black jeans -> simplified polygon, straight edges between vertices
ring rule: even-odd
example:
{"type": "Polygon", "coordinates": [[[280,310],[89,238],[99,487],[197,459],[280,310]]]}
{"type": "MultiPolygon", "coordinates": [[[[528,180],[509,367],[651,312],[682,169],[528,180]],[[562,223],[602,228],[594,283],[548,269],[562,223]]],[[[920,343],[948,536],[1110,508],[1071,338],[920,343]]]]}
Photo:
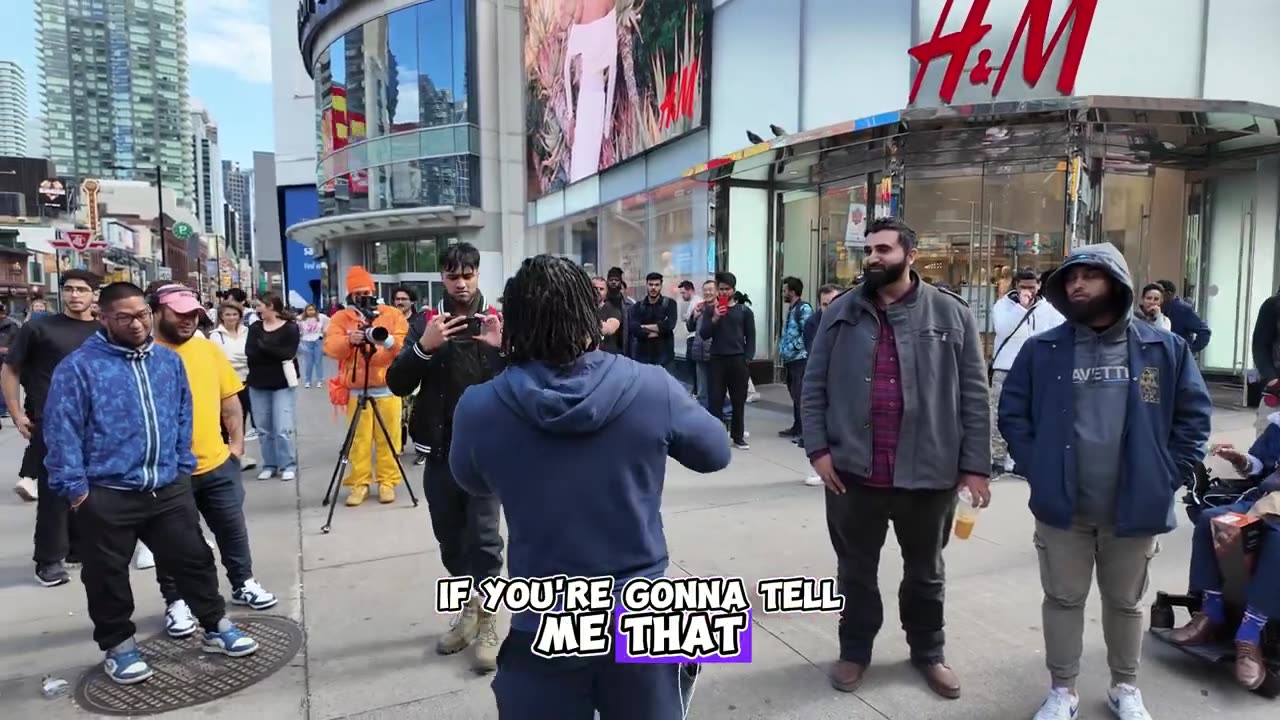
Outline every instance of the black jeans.
{"type": "Polygon", "coordinates": [[[945,568],[942,552],[949,538],[956,496],[953,491],[914,491],[874,488],[855,482],[846,482],[847,492],[841,495],[825,492],[827,525],[838,564],[838,581],[845,600],[839,626],[840,659],[863,665],[870,664],[874,640],[884,622],[883,607],[878,582],[878,566],[890,522],[902,552],[904,575],[899,591],[900,617],[914,663],[930,664],[944,661],[944,629],[945,568]]]}
{"type": "Polygon", "coordinates": [[[189,477],[180,479],[154,492],[126,491],[94,486],[76,513],[82,540],[82,581],[85,587],[89,614],[94,624],[94,639],[104,652],[134,636],[136,628],[131,619],[134,604],[129,577],[130,564],[139,539],[153,551],[158,564],[173,573],[178,589],[205,630],[211,632],[225,615],[225,602],[220,593],[214,559],[199,530],[199,517],[189,477]]]}
{"type": "Polygon", "coordinates": [[[732,411],[730,434],[734,442],[743,442],[745,438],[745,405],[748,392],[749,376],[746,355],[720,356],[712,355],[709,362],[709,410],[716,419],[723,421],[723,408],[726,391],[730,399],[732,411]]]}
{"type": "Polygon", "coordinates": [[[472,496],[456,483],[446,458],[432,456],[424,467],[424,489],[434,534],[439,544],[442,562],[450,575],[470,577],[478,584],[484,578],[500,575],[503,565],[504,541],[500,534],[500,503],[496,496],[472,496]]]}
{"type": "Polygon", "coordinates": [[[684,717],[679,676],[681,664],[617,663],[613,656],[544,658],[533,654],[531,647],[536,635],[532,632],[512,630],[501,646],[497,661],[497,672],[492,685],[500,720],[591,720],[598,709],[600,720],[679,720],[684,717]]]}
{"type": "MultiPolygon", "coordinates": [[[[231,588],[238,589],[252,576],[252,562],[247,528],[243,511],[244,492],[239,463],[234,457],[208,473],[192,476],[191,483],[197,509],[214,535],[231,588]]],[[[170,604],[182,598],[175,578],[166,571],[157,554],[156,577],[166,604],[170,604]]]]}
{"type": "Polygon", "coordinates": [[[790,362],[785,365],[787,386],[793,405],[793,429],[798,432],[802,430],[801,411],[801,391],[803,378],[807,367],[807,358],[790,362]]]}
{"type": "Polygon", "coordinates": [[[69,556],[78,556],[77,528],[67,500],[53,492],[48,486],[48,473],[44,464],[47,453],[41,426],[33,423],[31,438],[22,460],[20,476],[36,479],[38,488],[33,560],[38,566],[62,562],[69,556]]]}

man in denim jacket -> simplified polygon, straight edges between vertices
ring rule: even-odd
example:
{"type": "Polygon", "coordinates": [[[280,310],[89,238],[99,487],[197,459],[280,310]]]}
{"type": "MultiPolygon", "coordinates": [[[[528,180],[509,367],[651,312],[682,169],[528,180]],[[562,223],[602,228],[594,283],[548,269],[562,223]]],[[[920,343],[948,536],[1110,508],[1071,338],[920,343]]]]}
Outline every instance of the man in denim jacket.
{"type": "Polygon", "coordinates": [[[1174,529],[1174,494],[1202,458],[1210,429],[1211,401],[1186,341],[1147,323],[1133,323],[1134,285],[1122,254],[1108,243],[1077,248],[1047,281],[1043,294],[1069,321],[1027,340],[1006,377],[999,406],[999,425],[1018,473],[1029,480],[1044,594],[1043,625],[1052,689],[1035,720],[1067,720],[1076,716],[1079,700],[1074,690],[1082,652],[1085,606],[1096,564],[1111,677],[1108,700],[1114,714],[1122,720],[1150,720],[1136,686],[1144,628],[1142,602],[1147,586],[1149,561],[1158,549],[1157,537],[1174,529]]]}

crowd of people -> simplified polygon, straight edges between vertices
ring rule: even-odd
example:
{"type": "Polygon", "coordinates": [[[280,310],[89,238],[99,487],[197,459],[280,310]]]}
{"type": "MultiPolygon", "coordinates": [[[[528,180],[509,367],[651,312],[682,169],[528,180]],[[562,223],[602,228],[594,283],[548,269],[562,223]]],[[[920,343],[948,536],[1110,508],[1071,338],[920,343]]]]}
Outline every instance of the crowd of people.
{"type": "MultiPolygon", "coordinates": [[[[480,292],[480,252],[459,242],[440,255],[444,298],[422,309],[410,288],[395,288],[388,306],[364,267],[347,268],[345,301],[295,314],[272,292],[254,300],[234,288],[207,306],[188,287],[158,282],[145,290],[73,270],[61,276],[62,310],[19,326],[7,348],[0,384],[19,431],[30,441],[21,473],[36,480],[35,576],[43,586],[67,584],[66,563],[78,563],[105,671],[117,683],[143,682],[153,671],[135,643],[128,564],[150,547],[171,636],[202,632],[203,649],[242,658],[258,645],[228,619],[204,520],[225,569],[232,603],[262,610],[278,602],[253,576],[241,474],[258,465],[258,479],[297,480],[297,388],[324,388],[353,424],[345,504],[393,503],[403,477],[398,455],[411,444],[420,465],[432,529],[447,573],[480,581],[493,576],[613,576],[617,582],[665,575],[669,557],[661,521],[662,487],[669,458],[700,474],[721,471],[748,444],[744,418],[757,346],[755,314],[730,271],[664,295],[662,274],[646,275],[643,296],[630,297],[620,268],[594,278],[570,259],[542,255],[525,260],[495,302],[480,292]],[[244,454],[251,424],[260,440],[260,464],[244,454]],[[685,382],[679,380],[678,343],[684,342],[685,382]],[[323,357],[336,361],[337,373],[325,381],[323,357]]],[[[867,227],[865,272],[854,287],[822,286],[813,307],[799,278],[784,277],[777,353],[794,407],[790,426],[778,431],[805,452],[821,487],[843,603],[831,683],[845,693],[861,688],[885,617],[877,575],[890,525],[905,564],[898,607],[913,663],[936,695],[959,699],[962,682],[946,656],[944,550],[952,533],[959,491],[978,508],[991,503],[993,478],[1026,479],[1041,575],[1044,644],[1050,690],[1035,720],[1076,718],[1085,604],[1097,577],[1111,680],[1106,701],[1120,720],[1150,720],[1138,684],[1147,572],[1161,536],[1173,529],[1174,492],[1206,456],[1212,407],[1193,355],[1211,339],[1208,329],[1166,282],[1136,289],[1123,255],[1107,243],[1076,248],[1049,274],[1018,271],[990,310],[995,336],[989,363],[973,308],[957,294],[918,275],[915,231],[892,217],[867,227]]],[[[612,657],[545,659],[532,653],[537,614],[516,613],[506,634],[477,593],[435,643],[446,656],[468,649],[474,670],[497,671],[493,687],[501,717],[572,717],[620,703],[641,718],[683,717],[678,665],[616,663],[612,657]]],[[[1172,637],[1185,645],[1206,642],[1226,621],[1207,514],[1196,522],[1190,584],[1203,606],[1172,637]]],[[[1261,628],[1280,611],[1277,580],[1260,578],[1250,586],[1245,618],[1237,633],[1237,680],[1254,689],[1262,682],[1261,628]]],[[[1280,462],[1280,413],[1271,412],[1251,450],[1212,449],[1245,475],[1264,480],[1280,462]]],[[[1280,358],[1278,332],[1256,346],[1280,358]]]]}

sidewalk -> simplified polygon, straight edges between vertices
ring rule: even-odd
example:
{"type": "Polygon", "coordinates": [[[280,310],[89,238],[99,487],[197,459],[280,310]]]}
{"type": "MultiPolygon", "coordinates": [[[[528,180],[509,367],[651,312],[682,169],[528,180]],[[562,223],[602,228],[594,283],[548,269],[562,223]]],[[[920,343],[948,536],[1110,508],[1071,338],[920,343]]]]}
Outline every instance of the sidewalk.
{"type": "MultiPolygon", "coordinates": [[[[306,626],[308,645],[287,669],[234,696],[212,704],[170,714],[174,718],[214,717],[326,720],[341,718],[430,718],[476,720],[497,718],[488,679],[471,674],[464,658],[436,656],[434,641],[448,621],[434,613],[434,580],[442,574],[425,504],[412,508],[402,488],[400,503],[386,508],[372,500],[356,510],[338,506],[331,535],[320,534],[326,509],[320,506],[346,422],[333,419],[324,390],[300,390],[301,472],[298,483],[258,482],[246,473],[247,505],[257,578],[282,599],[270,613],[290,616],[306,626]]],[[[885,720],[1011,720],[1031,717],[1045,690],[1040,623],[1040,591],[1025,484],[1013,481],[996,484],[994,506],[981,517],[972,539],[949,547],[949,659],[964,680],[964,699],[952,703],[935,699],[910,667],[896,617],[896,589],[902,567],[890,538],[881,572],[887,623],[863,690],[853,696],[832,691],[823,672],[837,652],[835,617],[823,615],[758,617],[752,665],[706,665],[689,717],[698,720],[885,720]]],[[[822,490],[802,485],[808,462],[795,447],[775,434],[790,422],[779,387],[765,387],[762,401],[747,407],[752,450],[736,453],[729,470],[703,477],[673,465],[667,479],[664,516],[674,573],[744,576],[752,584],[762,576],[834,575],[834,561],[824,521],[822,490]]],[[[31,580],[30,546],[34,509],[9,492],[23,449],[20,438],[10,425],[0,432],[0,536],[0,718],[86,718],[68,699],[43,700],[38,685],[43,674],[74,680],[84,668],[99,661],[78,579],[61,588],[41,589],[31,580]]],[[[1152,714],[1161,720],[1201,718],[1229,712],[1234,720],[1273,718],[1280,706],[1236,689],[1226,668],[1210,668],[1154,642],[1148,644],[1142,685],[1152,714]]],[[[1107,675],[1096,594],[1088,610],[1082,717],[1108,717],[1103,700],[1107,675]]],[[[1189,530],[1185,525],[1167,537],[1152,570],[1151,589],[1184,590],[1189,552],[1189,530]]],[[[162,607],[151,571],[133,573],[140,637],[160,632],[162,607]]],[[[1247,443],[1251,438],[1252,414],[1218,411],[1213,439],[1247,443]]],[[[406,468],[421,501],[421,468],[406,468]]]]}

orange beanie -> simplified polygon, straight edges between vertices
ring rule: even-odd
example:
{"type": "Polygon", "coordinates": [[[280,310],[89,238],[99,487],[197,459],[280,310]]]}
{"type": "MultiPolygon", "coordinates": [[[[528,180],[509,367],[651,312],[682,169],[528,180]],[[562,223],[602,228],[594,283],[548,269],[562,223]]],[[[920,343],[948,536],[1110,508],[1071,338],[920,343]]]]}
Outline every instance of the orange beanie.
{"type": "Polygon", "coordinates": [[[352,266],[348,271],[346,277],[346,289],[348,293],[353,293],[363,291],[372,292],[376,291],[375,281],[367,270],[360,266],[352,266]]]}

